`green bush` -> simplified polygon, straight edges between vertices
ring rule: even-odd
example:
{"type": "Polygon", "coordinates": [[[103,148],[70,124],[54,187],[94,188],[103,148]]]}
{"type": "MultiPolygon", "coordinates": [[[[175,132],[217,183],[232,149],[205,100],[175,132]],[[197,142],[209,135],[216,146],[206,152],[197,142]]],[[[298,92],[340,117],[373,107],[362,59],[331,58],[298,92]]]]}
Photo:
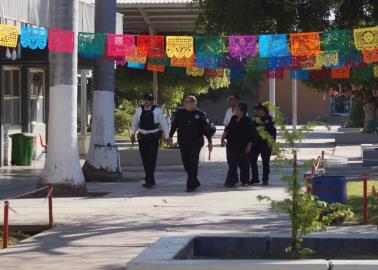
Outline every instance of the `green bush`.
{"type": "Polygon", "coordinates": [[[130,129],[130,128],[135,107],[133,103],[127,100],[123,100],[122,104],[118,107],[120,108],[115,109],[115,130],[117,135],[120,135],[124,133],[128,130],[130,129]]]}
{"type": "Polygon", "coordinates": [[[362,101],[357,101],[352,104],[352,108],[349,119],[349,127],[353,127],[357,128],[359,127],[363,127],[364,121],[364,114],[363,105],[362,101]]]}

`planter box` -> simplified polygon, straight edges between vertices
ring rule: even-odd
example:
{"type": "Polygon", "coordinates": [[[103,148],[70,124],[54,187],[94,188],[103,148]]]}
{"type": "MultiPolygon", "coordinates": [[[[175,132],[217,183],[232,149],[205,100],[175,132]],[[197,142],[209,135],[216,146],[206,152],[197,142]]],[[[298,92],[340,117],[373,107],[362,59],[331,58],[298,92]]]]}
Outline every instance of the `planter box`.
{"type": "Polygon", "coordinates": [[[356,238],[350,236],[328,235],[307,237],[304,241],[304,247],[313,248],[321,259],[301,260],[284,259],[286,255],[284,249],[290,245],[290,240],[287,236],[277,235],[237,234],[239,235],[213,235],[191,236],[167,236],[162,238],[151,247],[147,249],[140,255],[129,262],[127,266],[127,270],[154,270],[158,269],[171,270],[268,270],[326,270],[330,269],[337,270],[369,270],[378,269],[378,256],[376,250],[378,243],[378,237],[360,236],[356,238]],[[358,260],[362,256],[371,260],[358,260]],[[353,255],[348,257],[348,253],[353,255]],[[344,257],[346,260],[340,259],[344,257]]]}
{"type": "Polygon", "coordinates": [[[87,155],[89,150],[90,142],[90,140],[91,136],[89,135],[86,136],[78,135],[78,146],[79,154],[82,155],[87,155]]]}
{"type": "MultiPolygon", "coordinates": [[[[157,166],[168,165],[182,165],[181,155],[179,149],[163,149],[158,151],[157,166]]],[[[142,161],[140,155],[139,149],[135,148],[120,148],[119,151],[120,156],[121,166],[142,166],[142,161]]],[[[206,158],[207,148],[202,148],[199,161],[201,163],[206,162],[206,158]]]]}
{"type": "Polygon", "coordinates": [[[361,128],[338,128],[337,132],[338,130],[338,132],[347,133],[359,133],[361,132],[361,128]]]}
{"type": "Polygon", "coordinates": [[[367,144],[371,144],[378,143],[378,134],[355,133],[337,133],[335,137],[335,141],[336,145],[354,145],[367,144]]]}

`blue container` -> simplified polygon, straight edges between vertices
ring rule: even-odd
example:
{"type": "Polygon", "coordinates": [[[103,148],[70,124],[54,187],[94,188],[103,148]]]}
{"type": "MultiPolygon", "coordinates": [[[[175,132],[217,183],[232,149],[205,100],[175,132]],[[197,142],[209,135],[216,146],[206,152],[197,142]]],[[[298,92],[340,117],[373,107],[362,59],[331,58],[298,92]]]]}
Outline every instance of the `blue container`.
{"type": "Polygon", "coordinates": [[[318,176],[311,179],[311,183],[312,187],[311,188],[313,195],[318,196],[319,200],[324,201],[330,203],[338,203],[347,204],[347,191],[346,178],[343,176],[318,176]]]}

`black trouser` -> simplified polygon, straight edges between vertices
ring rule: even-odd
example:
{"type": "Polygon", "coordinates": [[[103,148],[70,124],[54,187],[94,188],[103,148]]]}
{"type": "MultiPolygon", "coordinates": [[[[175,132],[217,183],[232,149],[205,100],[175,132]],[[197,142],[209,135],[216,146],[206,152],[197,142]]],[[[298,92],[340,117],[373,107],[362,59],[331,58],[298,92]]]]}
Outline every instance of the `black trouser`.
{"type": "Polygon", "coordinates": [[[256,147],[252,146],[251,157],[251,159],[252,181],[256,181],[259,180],[258,170],[257,161],[260,154],[261,154],[262,163],[263,167],[263,177],[262,181],[267,183],[269,181],[270,163],[271,149],[267,146],[258,146],[256,147]]]}
{"type": "Polygon", "coordinates": [[[199,187],[200,183],[198,179],[198,170],[199,156],[202,146],[198,145],[194,145],[190,144],[191,145],[180,145],[180,151],[182,159],[183,164],[186,172],[188,176],[187,181],[187,188],[194,188],[199,187]]]}
{"type": "Polygon", "coordinates": [[[144,134],[139,134],[138,138],[139,148],[142,160],[145,173],[145,180],[147,184],[154,185],[155,183],[155,176],[154,176],[158,151],[159,142],[160,134],[158,131],[157,133],[142,135],[144,134]]]}
{"type": "Polygon", "coordinates": [[[242,149],[238,148],[227,147],[226,151],[227,155],[228,171],[226,182],[231,184],[239,182],[238,181],[238,174],[237,170],[239,166],[240,172],[240,180],[242,184],[247,184],[249,181],[249,167],[250,159],[249,154],[245,154],[245,149],[241,148],[242,149]]]}

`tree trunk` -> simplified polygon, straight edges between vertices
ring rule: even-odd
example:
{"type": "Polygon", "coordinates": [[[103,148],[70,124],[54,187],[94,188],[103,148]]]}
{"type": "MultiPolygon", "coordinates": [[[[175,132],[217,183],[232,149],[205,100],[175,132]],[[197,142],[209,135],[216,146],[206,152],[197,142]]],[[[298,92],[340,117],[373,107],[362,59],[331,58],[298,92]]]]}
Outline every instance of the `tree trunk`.
{"type": "Polygon", "coordinates": [[[291,253],[293,257],[294,258],[298,258],[298,254],[300,246],[300,243],[298,237],[298,219],[297,215],[298,207],[298,197],[300,186],[298,182],[298,172],[297,155],[297,151],[293,149],[293,162],[292,195],[292,209],[291,224],[292,228],[291,232],[292,236],[291,243],[291,253]]]}
{"type": "Polygon", "coordinates": [[[363,132],[372,132],[369,127],[370,126],[370,122],[371,120],[375,120],[376,122],[376,116],[378,105],[376,101],[377,100],[372,99],[371,100],[365,101],[363,106],[365,118],[364,119],[364,123],[363,132]]]}
{"type": "MultiPolygon", "coordinates": [[[[94,73],[93,111],[92,129],[90,146],[88,156],[83,168],[86,181],[110,181],[121,176],[120,170],[118,150],[115,144],[114,133],[114,111],[115,107],[114,100],[114,83],[115,75],[113,62],[108,60],[97,59],[95,64],[94,73]]],[[[115,33],[116,23],[116,0],[96,0],[95,5],[95,31],[98,33],[115,33]]]]}
{"type": "MultiPolygon", "coordinates": [[[[77,54],[77,45],[75,41],[75,49],[73,53],[49,52],[50,74],[48,136],[49,147],[45,166],[41,177],[38,183],[38,187],[45,186],[48,182],[54,185],[54,196],[73,196],[86,194],[87,190],[80,164],[77,140],[77,65],[78,61],[77,54]]],[[[50,28],[74,31],[76,37],[78,30],[78,0],[50,0],[49,7],[50,28]]]]}

